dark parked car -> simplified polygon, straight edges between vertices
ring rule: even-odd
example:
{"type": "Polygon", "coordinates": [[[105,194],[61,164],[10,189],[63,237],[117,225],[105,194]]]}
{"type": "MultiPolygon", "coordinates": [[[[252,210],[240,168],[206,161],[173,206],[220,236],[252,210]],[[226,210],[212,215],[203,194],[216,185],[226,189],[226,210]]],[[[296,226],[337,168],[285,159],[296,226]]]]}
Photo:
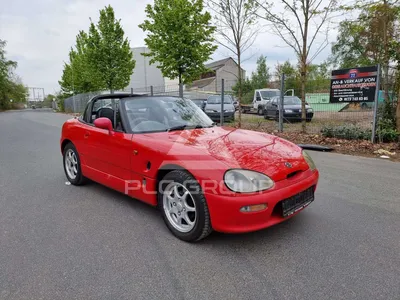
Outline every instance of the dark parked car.
{"type": "MultiPolygon", "coordinates": [[[[206,105],[204,110],[207,115],[214,121],[220,121],[221,117],[221,95],[214,95],[209,97],[208,97],[206,105]]],[[[232,98],[230,95],[226,95],[225,97],[224,95],[224,121],[234,121],[235,117],[235,108],[233,104],[232,98]]]]}
{"type": "MultiPolygon", "coordinates": [[[[295,96],[284,96],[284,111],[283,115],[284,121],[301,121],[301,99],[295,96]]],[[[272,118],[277,120],[279,117],[279,112],[278,105],[280,98],[278,97],[274,97],[265,105],[264,110],[264,119],[272,118]]],[[[306,119],[309,123],[312,120],[314,113],[312,108],[306,103],[306,119]]]]}
{"type": "Polygon", "coordinates": [[[204,99],[191,99],[192,103],[193,102],[200,108],[204,111],[207,101],[204,99]]]}

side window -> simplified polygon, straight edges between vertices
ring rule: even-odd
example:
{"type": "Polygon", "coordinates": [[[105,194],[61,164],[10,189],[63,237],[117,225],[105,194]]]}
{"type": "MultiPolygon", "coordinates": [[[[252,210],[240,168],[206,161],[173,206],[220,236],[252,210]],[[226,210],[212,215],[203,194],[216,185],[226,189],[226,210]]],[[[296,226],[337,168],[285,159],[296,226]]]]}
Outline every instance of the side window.
{"type": "Polygon", "coordinates": [[[259,92],[256,92],[256,101],[261,101],[261,97],[259,92]]]}
{"type": "Polygon", "coordinates": [[[115,131],[124,131],[120,111],[119,105],[120,101],[119,99],[99,99],[93,103],[92,109],[90,117],[90,123],[93,123],[95,119],[102,117],[108,118],[111,122],[115,131]]]}

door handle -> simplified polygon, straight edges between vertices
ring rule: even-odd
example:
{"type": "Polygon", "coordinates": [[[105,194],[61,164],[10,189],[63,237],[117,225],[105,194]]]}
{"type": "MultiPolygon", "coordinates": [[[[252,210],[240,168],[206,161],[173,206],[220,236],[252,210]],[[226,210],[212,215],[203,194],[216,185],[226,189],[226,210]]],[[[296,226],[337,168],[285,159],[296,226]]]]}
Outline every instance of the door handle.
{"type": "Polygon", "coordinates": [[[90,134],[87,130],[84,135],[84,138],[88,138],[90,135],[90,134]]]}

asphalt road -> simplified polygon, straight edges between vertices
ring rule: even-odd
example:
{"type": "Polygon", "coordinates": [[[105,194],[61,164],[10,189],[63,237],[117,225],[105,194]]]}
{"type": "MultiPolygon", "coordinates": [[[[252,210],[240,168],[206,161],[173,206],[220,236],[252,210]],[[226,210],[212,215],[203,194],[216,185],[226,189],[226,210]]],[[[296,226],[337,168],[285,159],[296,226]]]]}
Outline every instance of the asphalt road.
{"type": "Polygon", "coordinates": [[[156,210],[130,198],[94,183],[82,187],[66,186],[59,146],[59,136],[62,123],[68,116],[38,110],[0,114],[0,299],[264,299],[385,299],[400,299],[400,164],[381,160],[322,153],[311,153],[322,172],[315,202],[300,214],[284,223],[259,232],[240,235],[227,235],[214,233],[202,242],[195,244],[181,242],[170,234],[156,210]]]}

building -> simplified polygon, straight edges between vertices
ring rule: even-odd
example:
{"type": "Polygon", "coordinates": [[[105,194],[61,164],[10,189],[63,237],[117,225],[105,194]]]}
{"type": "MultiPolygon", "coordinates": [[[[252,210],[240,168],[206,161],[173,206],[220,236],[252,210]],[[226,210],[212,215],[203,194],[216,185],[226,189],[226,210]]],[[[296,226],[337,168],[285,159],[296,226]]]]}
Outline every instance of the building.
{"type": "Polygon", "coordinates": [[[150,64],[149,62],[151,58],[142,55],[142,53],[148,53],[149,49],[146,47],[137,47],[131,49],[133,53],[133,56],[136,61],[135,68],[132,75],[131,74],[130,82],[127,88],[132,88],[135,90],[143,90],[150,91],[150,86],[153,86],[154,90],[158,92],[164,92],[165,85],[178,85],[177,82],[163,77],[161,70],[157,68],[157,64],[150,64]]]}
{"type": "MultiPolygon", "coordinates": [[[[237,74],[238,72],[238,65],[233,58],[229,57],[229,58],[224,59],[207,64],[204,66],[209,69],[209,71],[201,75],[200,79],[193,82],[190,86],[191,89],[196,89],[204,91],[211,92],[220,93],[222,84],[221,83],[223,78],[225,82],[224,87],[224,91],[232,91],[232,87],[237,84],[238,78],[237,74]]],[[[245,79],[245,70],[241,69],[242,71],[242,79],[245,79]]]]}

